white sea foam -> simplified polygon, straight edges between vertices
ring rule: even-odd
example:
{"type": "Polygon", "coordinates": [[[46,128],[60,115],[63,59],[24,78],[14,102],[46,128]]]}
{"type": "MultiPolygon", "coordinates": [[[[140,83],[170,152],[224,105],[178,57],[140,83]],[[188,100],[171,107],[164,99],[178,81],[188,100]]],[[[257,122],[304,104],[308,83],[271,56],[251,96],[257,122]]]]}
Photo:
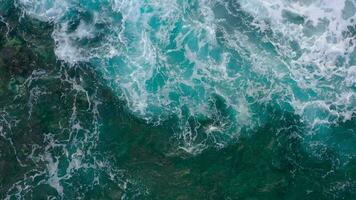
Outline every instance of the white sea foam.
{"type": "MultiPolygon", "coordinates": [[[[325,107],[339,101],[344,105],[354,107],[353,102],[349,101],[346,102],[341,100],[346,93],[354,97],[353,91],[350,87],[350,70],[352,71],[350,60],[355,49],[355,45],[356,39],[354,34],[348,34],[350,28],[355,27],[356,13],[354,7],[356,2],[347,0],[343,1],[331,0],[299,1],[247,1],[241,0],[241,8],[254,16],[257,24],[269,24],[269,28],[272,29],[274,34],[283,36],[276,39],[272,39],[273,42],[277,43],[276,47],[281,47],[280,51],[281,55],[289,57],[288,55],[283,54],[283,51],[291,52],[289,45],[285,41],[294,41],[298,43],[301,53],[300,57],[296,58],[291,57],[293,61],[288,65],[291,76],[302,89],[310,89],[318,94],[314,102],[322,101],[325,107]],[[303,21],[297,23],[290,18],[291,16],[303,21]],[[340,59],[345,61],[343,64],[337,64],[340,59]],[[340,83],[338,78],[346,80],[340,83]]],[[[315,99],[307,99],[305,103],[292,103],[297,111],[315,99]]],[[[343,111],[340,110],[333,114],[344,115],[343,111]]],[[[308,119],[312,123],[313,119],[308,119]]]]}
{"type": "Polygon", "coordinates": [[[65,14],[67,9],[69,9],[69,4],[67,3],[71,1],[68,1],[47,0],[18,0],[19,5],[24,8],[27,13],[36,18],[45,21],[56,21],[65,14]]]}
{"type": "MultiPolygon", "coordinates": [[[[296,1],[272,0],[258,0],[218,1],[202,0],[191,3],[184,1],[141,1],[113,0],[93,3],[102,3],[102,10],[93,10],[70,1],[41,1],[19,0],[20,5],[28,14],[42,20],[54,22],[53,37],[56,43],[55,51],[58,58],[72,64],[83,61],[91,62],[96,69],[102,72],[112,88],[127,100],[129,108],[138,116],[157,123],[173,114],[178,115],[181,120],[178,123],[182,130],[180,137],[184,142],[184,149],[195,149],[197,131],[191,128],[182,110],[187,107],[190,117],[197,118],[201,115],[214,118],[214,123],[204,128],[211,133],[219,119],[214,116],[214,110],[209,103],[214,95],[222,97],[235,114],[230,120],[236,125],[228,138],[232,138],[243,127],[253,128],[263,125],[264,119],[258,117],[251,107],[254,103],[267,103],[273,101],[278,95],[277,104],[289,104],[308,126],[314,127],[319,124],[334,123],[339,120],[349,120],[355,113],[355,69],[352,57],[355,52],[355,34],[349,30],[356,25],[355,2],[351,0],[300,0],[296,1]],[[245,30],[224,24],[229,18],[238,17],[237,11],[247,13],[254,19],[234,19],[248,23],[245,30]],[[87,11],[92,17],[90,20],[80,19],[78,24],[73,30],[73,21],[67,18],[67,14],[75,9],[87,11]],[[261,38],[252,39],[247,32],[255,31],[254,27],[259,28],[261,38]],[[217,5],[226,7],[227,13],[214,10],[217,5]],[[261,46],[258,41],[271,44],[274,50],[261,46]],[[234,63],[235,53],[242,57],[241,61],[234,63]],[[123,18],[113,17],[113,13],[120,15],[123,18]],[[238,9],[233,11],[230,3],[238,9]],[[98,30],[99,24],[105,27],[98,30]],[[222,34],[219,42],[218,33],[222,34]],[[224,17],[216,17],[224,13],[224,17]],[[273,34],[267,34],[270,29],[273,34]]],[[[210,137],[216,137],[216,134],[206,134],[210,137]]],[[[219,145],[227,141],[215,141],[219,145]]],[[[200,141],[198,145],[206,146],[200,141]]]]}
{"type": "MultiPolygon", "coordinates": [[[[351,0],[295,0],[248,0],[229,1],[241,5],[234,11],[228,1],[201,0],[189,2],[164,0],[154,1],[113,0],[103,1],[91,1],[91,3],[103,3],[102,10],[94,10],[70,0],[18,0],[18,5],[29,15],[40,20],[53,23],[54,31],[52,35],[56,45],[55,51],[57,58],[73,66],[80,62],[90,62],[95,69],[101,73],[111,88],[127,101],[127,105],[135,115],[153,123],[158,124],[172,115],[178,116],[177,124],[181,130],[174,133],[181,149],[192,154],[199,154],[211,145],[221,148],[238,136],[243,128],[253,130],[264,125],[268,120],[255,105],[266,105],[272,102],[283,109],[287,109],[286,103],[293,108],[289,111],[299,115],[312,135],[318,134],[318,128],[342,121],[352,120],[356,112],[356,69],[353,56],[355,56],[355,34],[348,30],[356,25],[356,3],[351,0]],[[242,20],[235,12],[243,12],[253,17],[242,20]],[[259,37],[253,38],[248,34],[258,27],[259,37]],[[244,31],[233,23],[241,21],[245,23],[244,31]],[[217,10],[218,5],[226,7],[227,13],[217,10]],[[267,43],[274,47],[261,47],[261,43],[267,43]]],[[[47,145],[44,149],[36,146],[28,157],[38,166],[45,166],[45,169],[37,168],[29,172],[10,189],[8,198],[23,196],[39,185],[47,183],[56,190],[60,197],[66,193],[65,182],[82,169],[94,169],[103,172],[123,190],[127,189],[127,181],[122,172],[107,160],[94,155],[99,136],[100,124],[98,107],[100,98],[95,95],[90,95],[83,85],[82,78],[70,78],[65,66],[56,77],[70,87],[70,92],[75,98],[68,103],[73,105],[71,116],[63,123],[68,123],[68,127],[62,128],[62,121],[58,121],[61,134],[42,133],[47,136],[44,141],[47,145]],[[88,106],[87,112],[91,114],[90,124],[79,119],[78,100],[82,95],[87,100],[88,106]],[[62,173],[58,162],[63,162],[52,152],[59,151],[66,164],[62,173]],[[46,177],[36,182],[38,176],[46,177]],[[69,135],[66,139],[57,135],[69,135]],[[94,163],[87,161],[94,158],[94,163]]],[[[36,81],[43,79],[49,75],[44,71],[34,71],[25,83],[30,92],[29,106],[29,118],[39,99],[52,94],[34,86],[36,81]]],[[[0,135],[12,144],[10,125],[5,110],[0,112],[0,135]]]]}

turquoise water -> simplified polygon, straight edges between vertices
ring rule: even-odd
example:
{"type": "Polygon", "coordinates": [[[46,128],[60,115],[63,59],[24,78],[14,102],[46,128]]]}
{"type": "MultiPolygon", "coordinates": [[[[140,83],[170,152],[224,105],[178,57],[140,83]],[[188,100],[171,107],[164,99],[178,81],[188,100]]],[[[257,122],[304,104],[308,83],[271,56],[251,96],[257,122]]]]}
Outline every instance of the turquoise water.
{"type": "Polygon", "coordinates": [[[131,0],[76,0],[0,0],[0,199],[354,199],[356,195],[356,91],[356,2],[352,0],[337,1],[329,0],[267,1],[223,0],[170,1],[131,0]]]}

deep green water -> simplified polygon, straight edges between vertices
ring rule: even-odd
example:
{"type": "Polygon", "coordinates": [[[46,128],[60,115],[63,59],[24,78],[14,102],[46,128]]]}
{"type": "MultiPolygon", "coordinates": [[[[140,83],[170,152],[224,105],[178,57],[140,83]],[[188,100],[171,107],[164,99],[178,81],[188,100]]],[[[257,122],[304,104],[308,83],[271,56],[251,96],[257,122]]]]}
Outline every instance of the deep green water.
{"type": "Polygon", "coordinates": [[[0,0],[0,199],[203,199],[356,199],[356,2],[352,0],[338,1],[309,1],[181,0],[174,1],[72,0],[0,0]]]}

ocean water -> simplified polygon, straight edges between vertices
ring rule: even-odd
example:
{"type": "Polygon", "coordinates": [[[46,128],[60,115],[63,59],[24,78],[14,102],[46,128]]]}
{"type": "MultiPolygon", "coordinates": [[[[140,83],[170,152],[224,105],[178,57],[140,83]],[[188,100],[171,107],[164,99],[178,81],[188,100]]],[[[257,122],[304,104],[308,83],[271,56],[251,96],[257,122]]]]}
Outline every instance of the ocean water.
{"type": "Polygon", "coordinates": [[[0,0],[0,199],[252,199],[356,199],[356,0],[0,0]]]}

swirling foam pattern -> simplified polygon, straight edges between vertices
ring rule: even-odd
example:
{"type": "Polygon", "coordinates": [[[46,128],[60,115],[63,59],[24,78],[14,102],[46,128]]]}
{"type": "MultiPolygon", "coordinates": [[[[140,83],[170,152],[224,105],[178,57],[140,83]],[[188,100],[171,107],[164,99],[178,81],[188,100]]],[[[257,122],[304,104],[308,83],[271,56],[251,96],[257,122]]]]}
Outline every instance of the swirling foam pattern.
{"type": "MultiPolygon", "coordinates": [[[[339,161],[344,164],[356,156],[355,143],[355,127],[351,127],[349,140],[338,140],[334,134],[335,126],[354,120],[356,113],[356,2],[352,0],[142,0],[18,0],[15,5],[30,17],[53,25],[52,37],[55,43],[54,51],[57,59],[66,64],[66,68],[75,69],[86,63],[102,78],[106,85],[116,96],[125,102],[130,114],[154,126],[160,126],[173,118],[177,127],[172,127],[173,139],[177,149],[187,152],[190,156],[199,155],[209,148],[223,148],[269,123],[267,105],[300,117],[303,133],[295,136],[302,138],[303,146],[308,153],[322,160],[319,148],[332,147],[337,152],[339,161]]],[[[59,193],[63,193],[63,189],[54,170],[50,183],[59,193]]],[[[47,161],[49,170],[59,167],[49,154],[44,154],[41,159],[47,161]]],[[[74,81],[76,92],[84,89],[74,81]]],[[[70,170],[80,166],[73,160],[70,170]]],[[[73,123],[73,127],[80,130],[82,125],[73,123]]],[[[74,156],[79,156],[83,153],[78,148],[74,156]]],[[[52,142],[49,136],[46,141],[52,142]]]]}
{"type": "Polygon", "coordinates": [[[138,116],[157,123],[171,115],[178,115],[186,150],[194,152],[196,132],[189,127],[188,119],[211,118],[212,122],[205,125],[206,133],[211,137],[216,137],[216,144],[222,145],[231,138],[239,134],[241,128],[252,128],[265,123],[255,106],[255,102],[262,103],[273,102],[300,115],[307,126],[311,127],[311,135],[320,128],[341,121],[350,120],[355,112],[355,23],[355,2],[350,0],[340,1],[327,0],[291,1],[214,1],[210,0],[190,1],[127,1],[123,0],[59,1],[40,1],[22,0],[18,3],[29,14],[41,20],[53,22],[55,26],[53,37],[56,43],[55,51],[58,58],[72,64],[83,61],[90,62],[97,71],[103,74],[113,89],[128,102],[130,109],[138,116]],[[222,115],[214,103],[218,98],[224,102],[228,110],[222,115]]]}

